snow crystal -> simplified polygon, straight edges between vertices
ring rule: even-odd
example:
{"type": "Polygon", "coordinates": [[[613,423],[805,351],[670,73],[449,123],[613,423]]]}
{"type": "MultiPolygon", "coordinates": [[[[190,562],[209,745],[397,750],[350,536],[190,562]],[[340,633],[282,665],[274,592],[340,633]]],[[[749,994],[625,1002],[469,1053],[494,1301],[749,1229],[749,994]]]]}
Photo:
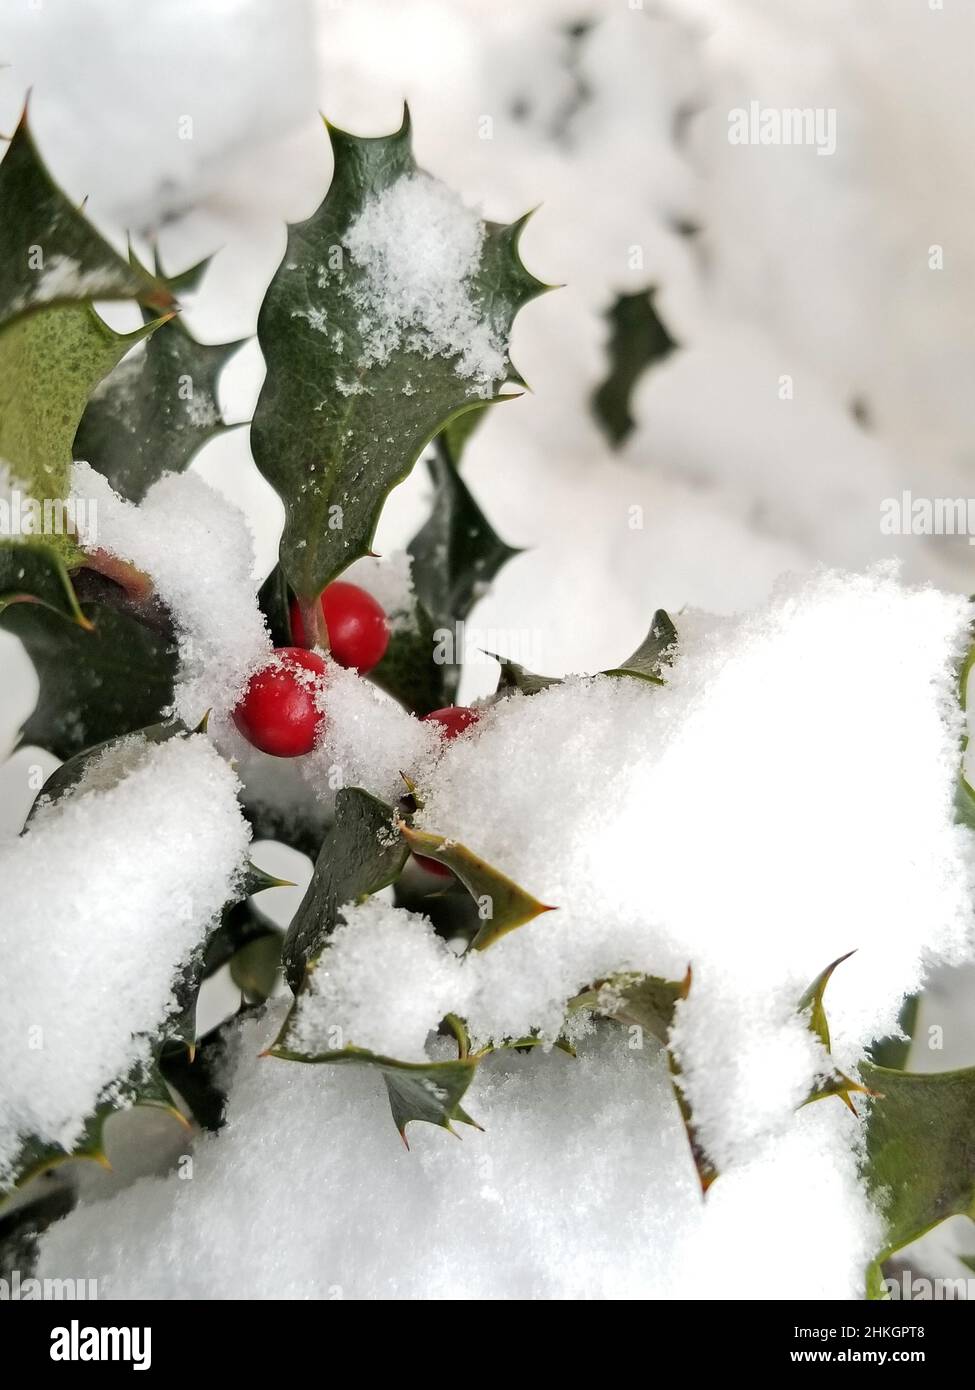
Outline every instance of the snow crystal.
{"type": "Polygon", "coordinates": [[[134,565],[152,578],[156,593],[171,613],[179,639],[180,666],[176,690],[176,710],[193,727],[211,709],[218,720],[235,705],[250,675],[266,661],[272,647],[256,600],[251,533],[241,511],[192,472],[165,475],[152,486],[139,506],[117,496],[104,478],[86,464],[76,463],[73,470],[73,494],[97,505],[97,531],[90,543],[134,565]]]}
{"type": "Polygon", "coordinates": [[[343,579],[359,586],[375,598],[385,612],[392,633],[416,630],[416,603],[412,580],[412,558],[406,550],[398,550],[381,557],[366,556],[359,559],[344,572],[343,579]]]}
{"type": "Polygon", "coordinates": [[[443,744],[435,725],[419,721],[369,681],[350,670],[328,663],[318,702],[326,717],[324,733],[316,748],[301,760],[302,772],[327,803],[341,787],[359,787],[384,800],[395,803],[407,790],[401,773],[413,774],[429,765],[443,744]]]}
{"type": "Polygon", "coordinates": [[[45,810],[24,835],[0,845],[0,873],[4,886],[0,922],[0,951],[4,964],[5,997],[0,1026],[0,1182],[7,1176],[26,1135],[70,1146],[102,1092],[149,1058],[148,1036],[159,1029],[173,1006],[172,990],[176,971],[198,946],[236,884],[246,858],[249,830],[238,808],[236,776],[204,737],[192,736],[152,745],[138,736],[124,741],[122,749],[96,760],[71,794],[45,810]]]}
{"type": "Polygon", "coordinates": [[[567,999],[590,983],[622,969],[680,979],[690,962],[695,973],[689,1000],[680,1010],[675,1042],[704,1141],[716,1158],[742,1160],[776,1123],[785,1124],[823,1063],[820,1050],[792,1016],[803,990],[830,961],[856,948],[829,984],[828,1007],[835,1052],[842,1066],[853,1067],[869,1041],[894,1030],[902,995],[918,987],[930,962],[963,960],[972,948],[970,836],[952,822],[958,732],[952,670],[965,634],[967,602],[929,589],[902,589],[887,570],[856,579],[827,574],[781,593],[770,609],[715,625],[683,615],[678,661],[664,690],[631,678],[574,678],[530,698],[515,696],[484,712],[469,737],[450,743],[421,786],[420,825],[456,838],[557,910],[508,935],[479,958],[468,1020],[476,1036],[520,1036],[535,1024],[554,1037],[567,999]]]}
{"type": "Polygon", "coordinates": [[[256,1056],[280,1024],[281,1013],[244,1029],[225,1131],[196,1146],[193,1180],[148,1178],[103,1204],[81,1208],[43,1236],[38,1275],[97,1273],[100,1298],[201,1298],[450,1299],[461,1286],[472,1299],[781,1298],[783,1268],[793,1298],[852,1298],[862,1294],[864,1267],[878,1246],[878,1225],[858,1190],[850,1138],[856,1123],[838,1104],[803,1110],[785,1146],[719,1178],[703,1204],[662,1058],[604,1037],[586,1042],[575,1060],[561,1053],[493,1056],[481,1064],[463,1105],[485,1131],[457,1125],[463,1145],[429,1125],[410,1125],[408,1154],[395,1134],[381,1077],[363,1068],[303,1066],[256,1056]]]}
{"type": "Polygon", "coordinates": [[[380,898],[371,898],[360,904],[349,904],[341,909],[342,920],[310,978],[310,989],[300,997],[293,1035],[296,1049],[316,1053],[353,1045],[404,1061],[425,1061],[425,1042],[447,1013],[462,1008],[462,970],[457,957],[433,929],[427,918],[397,909],[380,898]]]}
{"type": "Polygon", "coordinates": [[[345,291],[362,314],[358,326],[362,341],[361,366],[386,365],[394,351],[403,349],[430,358],[437,356],[456,358],[456,375],[472,381],[479,394],[490,395],[492,384],[505,377],[506,363],[503,339],[481,304],[474,282],[479,268],[485,229],[480,217],[443,184],[424,173],[402,177],[380,194],[371,197],[347,230],[344,240],[352,261],[363,273],[350,281],[345,291]]]}

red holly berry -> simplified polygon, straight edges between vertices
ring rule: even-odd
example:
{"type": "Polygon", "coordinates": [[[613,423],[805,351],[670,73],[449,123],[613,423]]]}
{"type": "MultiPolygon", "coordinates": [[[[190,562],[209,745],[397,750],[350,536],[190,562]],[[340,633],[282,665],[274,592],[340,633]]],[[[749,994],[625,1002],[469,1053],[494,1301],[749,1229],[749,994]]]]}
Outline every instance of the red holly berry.
{"type": "Polygon", "coordinates": [[[475,708],[459,706],[449,706],[431,712],[422,717],[422,722],[435,721],[443,728],[445,738],[451,739],[463,732],[477,721],[481,712],[475,708]]]}
{"type": "MultiPolygon", "coordinates": [[[[437,722],[443,729],[445,738],[449,740],[463,732],[478,720],[481,711],[470,707],[448,706],[431,712],[422,717],[422,722],[437,722]]],[[[453,873],[447,866],[432,858],[414,854],[414,860],[419,866],[435,876],[448,878],[453,877],[453,873]]]]}
{"type": "MultiPolygon", "coordinates": [[[[354,669],[360,674],[365,674],[376,666],[385,654],[389,640],[389,628],[386,616],[380,604],[362,588],[344,581],[335,581],[324,589],[320,599],[329,637],[331,657],[341,666],[354,669]]],[[[307,638],[297,601],[292,601],[290,610],[292,633],[295,640],[303,644],[307,638]]]]}
{"type": "Polygon", "coordinates": [[[244,694],[233,712],[233,719],[238,729],[251,744],[265,752],[278,757],[296,757],[310,752],[324,726],[325,717],[315,704],[315,678],[325,674],[326,664],[319,654],[297,647],[275,648],[274,660],[252,677],[244,694]]]}

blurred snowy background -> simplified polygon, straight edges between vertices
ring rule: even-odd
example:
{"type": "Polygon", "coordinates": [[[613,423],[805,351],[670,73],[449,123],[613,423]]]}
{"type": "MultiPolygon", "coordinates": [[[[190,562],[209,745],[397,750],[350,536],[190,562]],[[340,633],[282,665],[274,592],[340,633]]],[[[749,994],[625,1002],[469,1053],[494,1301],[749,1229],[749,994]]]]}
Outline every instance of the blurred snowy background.
{"type": "MultiPolygon", "coordinates": [[[[523,239],[524,260],[539,277],[566,287],[532,304],[517,321],[513,354],[533,393],[491,415],[468,449],[465,475],[499,533],[527,551],[506,568],[473,617],[477,628],[531,635],[537,668],[553,672],[608,667],[637,644],[655,607],[732,611],[764,599],[780,574],[826,563],[854,569],[896,554],[907,577],[966,592],[975,588],[975,554],[964,537],[885,537],[879,523],[885,497],[968,497],[975,468],[975,163],[972,159],[975,7],[957,0],[887,0],[869,5],[833,0],[506,0],[182,0],[137,7],[120,0],[3,0],[0,24],[0,130],[11,131],[29,87],[34,134],[57,179],[117,241],[156,239],[168,269],[217,253],[187,317],[200,337],[217,342],[252,334],[262,296],[284,248],[284,222],[307,216],[324,195],[331,157],[318,112],[362,135],[392,130],[409,100],[419,161],[499,221],[541,204],[523,239]],[[617,297],[649,288],[677,350],[642,376],[632,403],[635,427],[620,450],[611,449],[589,407],[607,370],[608,311],[617,297]],[[750,104],[835,109],[837,149],[729,144],[728,112],[750,104]],[[931,247],[942,247],[943,268],[931,269],[931,247]]],[[[246,428],[206,445],[193,466],[246,509],[256,534],[261,577],[273,564],[282,510],[250,460],[246,428]]],[[[924,1017],[945,1026],[945,1051],[913,1050],[917,1068],[975,1063],[975,1045],[958,980],[935,980],[924,1017]]],[[[0,757],[9,750],[37,694],[32,669],[14,639],[0,632],[0,757]]],[[[249,420],[261,381],[261,355],[252,343],[230,365],[221,384],[228,419],[249,420]]],[[[378,549],[401,546],[424,515],[425,483],[421,470],[392,497],[378,549]]],[[[0,769],[0,806],[5,827],[16,829],[31,797],[24,770],[39,755],[22,749],[0,769]]],[[[494,688],[491,667],[469,673],[468,696],[494,688]]]]}

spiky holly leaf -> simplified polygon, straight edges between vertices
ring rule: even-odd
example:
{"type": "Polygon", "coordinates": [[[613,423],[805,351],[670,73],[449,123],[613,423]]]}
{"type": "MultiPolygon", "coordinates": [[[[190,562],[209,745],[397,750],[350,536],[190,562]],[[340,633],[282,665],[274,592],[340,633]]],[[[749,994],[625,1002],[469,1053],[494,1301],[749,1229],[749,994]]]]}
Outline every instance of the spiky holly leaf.
{"type": "MultiPolygon", "coordinates": [[[[164,320],[153,320],[130,334],[120,334],[108,326],[89,304],[49,307],[11,322],[0,333],[0,456],[25,493],[40,503],[66,498],[69,492],[73,439],[91,393],[134,345],[153,334],[164,320]]],[[[74,556],[77,547],[64,529],[46,537],[49,543],[74,556]]]]}
{"type": "Polygon", "coordinates": [[[223,1127],[233,1051],[238,1040],[241,1020],[257,1012],[260,1006],[243,1003],[236,1013],[208,1032],[190,1048],[173,1041],[164,1046],[160,1058],[160,1068],[170,1088],[175,1091],[200,1127],[213,1133],[223,1127]]]}
{"type": "Polygon", "coordinates": [[[573,999],[570,1003],[571,1010],[590,1009],[626,1025],[640,1027],[663,1045],[667,1045],[677,1003],[682,998],[685,987],[684,982],[674,981],[639,973],[627,973],[607,978],[573,999]]]}
{"type": "Polygon", "coordinates": [[[340,1050],[311,1054],[288,1047],[289,1019],[285,1023],[280,1036],[269,1050],[270,1055],[284,1060],[315,1064],[331,1064],[365,1066],[378,1070],[385,1082],[394,1123],[406,1146],[406,1126],[412,1122],[425,1122],[444,1128],[453,1133],[453,1123],[459,1122],[480,1128],[463,1109],[461,1104],[479,1063],[480,1057],[469,1057],[441,1062],[406,1063],[352,1046],[340,1050]]]}
{"type": "Polygon", "coordinates": [[[172,703],[176,656],[172,639],[103,604],[82,604],[82,613],[93,629],[86,631],[40,605],[17,604],[0,613],[0,627],[20,638],[38,673],[40,688],[37,706],[22,728],[21,743],[37,745],[66,760],[91,745],[159,723],[172,703]]]}
{"type": "Polygon", "coordinates": [[[456,634],[472,608],[506,561],[521,552],[499,539],[458,473],[445,435],[438,439],[436,456],[428,461],[435,490],[431,516],[407,547],[413,559],[412,574],[417,603],[413,630],[394,635],[387,655],[374,677],[418,714],[453,703],[460,677],[462,653],[454,653],[453,661],[441,661],[435,633],[440,628],[456,634]],[[396,687],[396,683],[405,691],[405,700],[396,687]]]}
{"type": "Polygon", "coordinates": [[[810,1029],[829,1053],[831,1046],[827,1015],[825,1011],[824,1000],[825,989],[837,967],[851,957],[855,953],[851,951],[838,958],[825,967],[801,996],[798,1006],[798,1013],[808,1013],[810,1029]]]}
{"type": "MultiPolygon", "coordinates": [[[[419,173],[413,154],[408,115],[399,131],[389,136],[364,140],[329,126],[335,169],[325,201],[308,220],[290,227],[284,260],[272,281],[259,315],[258,336],[268,368],[251,431],[256,465],[283,499],[286,515],[280,553],[287,580],[302,602],[308,605],[352,561],[368,552],[385,497],[410,471],[425,446],[454,419],[499,397],[504,380],[518,380],[505,349],[516,311],[546,288],[524,269],[517,250],[523,220],[507,227],[486,223],[479,267],[468,288],[472,309],[504,347],[503,378],[480,388],[458,373],[463,354],[429,356],[410,344],[409,332],[383,361],[366,344],[378,326],[353,298],[366,282],[367,271],[351,257],[344,242],[357,218],[399,182],[419,173]]],[[[415,247],[403,244],[397,270],[403,272],[415,247]]],[[[466,287],[444,278],[444,295],[457,296],[466,287]]]]}
{"type": "Polygon", "coordinates": [[[865,1062],[859,1068],[862,1081],[873,1094],[867,1117],[865,1179],[887,1223],[883,1250],[877,1254],[877,1264],[949,1216],[967,1215],[975,1220],[975,1067],[944,1073],[920,1074],[891,1070],[865,1062]]]}
{"type": "Polygon", "coordinates": [[[90,626],[80,607],[71,579],[61,556],[43,541],[19,541],[0,539],[0,614],[11,605],[19,603],[39,604],[85,629],[90,626]]]}
{"type": "Polygon", "coordinates": [[[517,691],[527,695],[533,695],[548,687],[562,683],[562,679],[558,677],[547,677],[531,672],[516,662],[492,652],[485,653],[498,661],[501,668],[497,690],[501,694],[517,691]]]}
{"type": "Polygon", "coordinates": [[[230,357],[241,347],[244,340],[214,345],[202,344],[193,337],[179,316],[164,323],[148,340],[143,348],[132,353],[101,383],[88,404],[74,438],[74,457],[89,462],[123,497],[140,502],[152,484],[166,472],[183,472],[202,445],[231,428],[220,413],[217,391],[220,374],[230,357]]]}
{"type": "Polygon", "coordinates": [[[446,448],[440,448],[429,464],[435,491],[432,514],[408,547],[413,560],[413,583],[418,598],[437,626],[451,627],[463,620],[506,562],[521,552],[503,541],[492,528],[458,472],[446,448]]]}
{"type": "Polygon", "coordinates": [[[139,1107],[163,1110],[185,1126],[186,1120],[175,1104],[159,1066],[157,1046],[148,1062],[138,1064],[127,1077],[106,1087],[76,1141],[68,1146],[37,1137],[27,1137],[11,1167],[11,1177],[0,1185],[0,1201],[34,1177],[69,1160],[78,1159],[95,1161],[104,1167],[109,1167],[105,1146],[105,1125],[112,1114],[139,1107]]]}
{"type": "MultiPolygon", "coordinates": [[[[29,826],[41,808],[55,804],[76,787],[83,778],[91,762],[100,757],[118,743],[118,739],[114,737],[89,747],[63,762],[44,782],[28,814],[25,827],[29,826]]],[[[175,737],[187,736],[190,732],[181,721],[174,720],[170,722],[153,725],[135,732],[149,743],[158,744],[175,737]]]]}
{"type": "Polygon", "coordinates": [[[403,869],[410,851],[395,825],[392,807],[359,788],[344,788],[336,794],[334,826],[324,840],[307,891],[292,920],[285,939],[283,958],[287,979],[295,991],[301,986],[307,964],[319,956],[336,924],[340,907],[376,892],[394,882],[403,869]]]}
{"type": "MultiPolygon", "coordinates": [[[[809,1028],[823,1046],[828,1055],[831,1051],[831,1042],[824,1002],[825,990],[836,968],[853,955],[851,951],[830,963],[814,980],[801,997],[796,1010],[802,1015],[806,1015],[809,1028]]],[[[811,1091],[804,1104],[835,1096],[839,1097],[853,1113],[857,1113],[850,1098],[851,1093],[869,1094],[869,1088],[855,1081],[837,1068],[832,1068],[816,1079],[811,1091]]]]}
{"type": "Polygon", "coordinates": [[[0,163],[0,327],[19,316],[53,304],[78,303],[85,300],[137,299],[158,313],[172,307],[174,297],[165,284],[121,258],[55,184],[43,162],[30,133],[26,109],[0,163]]]}
{"type": "Polygon", "coordinates": [[[541,914],[556,909],[540,902],[500,871],[489,864],[463,845],[439,834],[413,829],[400,822],[399,829],[410,850],[424,857],[432,859],[448,867],[466,888],[477,904],[481,924],[470,945],[470,949],[484,950],[511,931],[529,922],[541,914]]]}
{"type": "Polygon", "coordinates": [[[630,412],[630,403],[637,380],[650,365],[664,360],[679,345],[672,338],[656,312],[653,301],[655,288],[619,296],[606,315],[611,329],[608,346],[609,366],[608,376],[594,394],[592,404],[597,419],[614,447],[619,447],[636,424],[630,412]]]}
{"type": "Polygon", "coordinates": [[[293,645],[289,608],[290,597],[284,573],[279,563],[276,563],[258,593],[258,603],[261,611],[265,618],[274,647],[293,645]]]}
{"type": "Polygon", "coordinates": [[[678,639],[677,629],[665,610],[655,611],[648,634],[636,651],[618,667],[607,670],[603,674],[614,676],[633,676],[644,679],[654,684],[665,684],[663,672],[673,663],[676,655],[678,639]]]}

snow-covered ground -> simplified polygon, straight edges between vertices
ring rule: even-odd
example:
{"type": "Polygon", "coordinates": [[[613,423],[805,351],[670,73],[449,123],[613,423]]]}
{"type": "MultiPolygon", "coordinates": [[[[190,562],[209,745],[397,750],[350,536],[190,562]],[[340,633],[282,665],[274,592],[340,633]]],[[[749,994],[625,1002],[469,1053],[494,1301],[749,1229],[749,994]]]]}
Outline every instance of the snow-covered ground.
{"type": "MultiPolygon", "coordinates": [[[[970,158],[975,8],[910,0],[853,6],[840,0],[510,0],[487,8],[476,0],[171,0],[133,16],[122,0],[46,0],[41,8],[6,6],[0,37],[0,130],[12,129],[28,86],[35,134],[56,176],[108,233],[156,236],[168,268],[218,253],[187,319],[205,340],[252,335],[261,298],[284,248],[284,222],[309,215],[328,182],[331,155],[318,113],[362,135],[393,130],[408,98],[420,163],[498,221],[540,205],[521,242],[528,267],[562,289],[529,305],[516,324],[512,355],[533,391],[489,417],[469,446],[464,474],[498,532],[526,552],[509,564],[472,616],[472,627],[530,644],[535,668],[554,673],[611,667],[636,646],[655,607],[733,613],[765,601],[782,574],[807,575],[823,563],[855,571],[897,557],[905,579],[970,593],[975,556],[965,536],[887,536],[880,527],[885,498],[968,497],[975,458],[975,175],[970,158]],[[611,452],[588,404],[605,371],[606,313],[616,295],[649,287],[678,350],[642,379],[633,405],[637,426],[620,452],[611,452]],[[729,111],[813,107],[835,133],[835,147],[730,144],[729,111]]],[[[250,460],[246,429],[207,444],[193,468],[246,510],[264,575],[275,557],[282,508],[250,460]]],[[[486,1082],[484,1110],[501,1134],[451,1227],[449,1210],[436,1217],[460,1242],[485,1190],[502,1191],[506,1163],[523,1172],[530,1146],[524,1115],[504,1121],[505,1099],[524,1085],[520,1060],[486,1082]]],[[[921,1023],[944,1027],[944,1051],[914,1047],[918,1069],[975,1063],[970,972],[936,978],[921,1023]]],[[[10,748],[34,698],[33,674],[17,643],[0,633],[0,754],[10,748]]],[[[563,1186],[595,1156],[561,1114],[553,1057],[538,1122],[550,1126],[545,1159],[563,1186]]],[[[361,1203],[417,1201],[448,1162],[433,1131],[418,1144],[419,1178],[400,1154],[379,1187],[359,1190],[361,1203]]],[[[627,1109],[628,1075],[606,1093],[607,1058],[588,1056],[576,1101],[592,1123],[612,1126],[627,1109]]],[[[419,472],[393,495],[378,538],[381,552],[402,546],[423,516],[426,482],[419,472]]],[[[230,363],[221,386],[228,419],[249,419],[264,371],[255,343],[230,363]]],[[[343,1080],[323,1108],[339,1170],[361,1162],[352,1129],[359,1093],[343,1080]]],[[[245,1071],[231,1167],[245,1186],[260,1138],[250,1101],[274,1082],[245,1071]]],[[[4,824],[16,830],[31,799],[27,769],[51,760],[24,749],[0,768],[4,824]]],[[[555,1242],[526,1267],[526,1286],[586,1295],[585,1270],[554,1275],[555,1242]]],[[[155,1188],[150,1217],[176,1248],[204,1193],[181,1194],[176,1217],[155,1188]]],[[[499,1217],[482,1244],[485,1271],[513,1239],[500,1197],[499,1217]]],[[[609,1181],[589,1191],[592,1211],[612,1210],[636,1189],[609,1181]]],[[[640,1136],[620,1126],[612,1161],[631,1174],[640,1136]]],[[[959,1273],[943,1248],[957,1237],[945,1231],[928,1242],[934,1272],[959,1273]]],[[[201,1156],[199,1187],[219,1186],[220,1139],[201,1156]]],[[[823,1140],[816,1118],[792,1140],[801,1166],[823,1140]]],[[[497,668],[488,662],[467,672],[468,697],[492,690],[497,668]]],[[[713,1219],[726,1250],[735,1249],[734,1195],[713,1219]]],[[[48,1259],[83,1248],[92,1232],[64,1227],[48,1259]]],[[[327,1238],[342,1252],[363,1234],[338,1214],[327,1238]]],[[[166,1275],[122,1271],[111,1280],[158,1292],[166,1275]]],[[[558,1214],[529,1183],[521,1197],[558,1226],[558,1214]]],[[[321,1280],[383,1293],[365,1272],[321,1280]]],[[[843,1184],[819,1192],[820,1210],[852,1200],[843,1184]]],[[[370,1169],[382,1165],[380,1122],[366,1137],[370,1169]]],[[[744,1203],[767,1178],[760,1165],[740,1178],[744,1203]]],[[[641,1174],[638,1203],[659,1211],[651,1173],[641,1174]]],[[[807,1289],[837,1289],[835,1271],[812,1269],[807,1289]]],[[[303,1107],[304,1075],[274,1105],[303,1107]]],[[[674,1286],[687,1292],[697,1269],[692,1251],[674,1286]]],[[[619,1292],[625,1277],[616,1269],[592,1293],[619,1292]]],[[[850,1225],[836,1268],[858,1257],[850,1225]]],[[[138,1221],[143,1197],[132,1197],[118,1219],[138,1221]]],[[[711,1237],[694,1226],[687,1237],[699,1252],[711,1237]]],[[[312,1128],[295,1139],[297,1155],[315,1142],[312,1128]]],[[[262,1194],[270,1215],[280,1197],[270,1184],[262,1194]]]]}

